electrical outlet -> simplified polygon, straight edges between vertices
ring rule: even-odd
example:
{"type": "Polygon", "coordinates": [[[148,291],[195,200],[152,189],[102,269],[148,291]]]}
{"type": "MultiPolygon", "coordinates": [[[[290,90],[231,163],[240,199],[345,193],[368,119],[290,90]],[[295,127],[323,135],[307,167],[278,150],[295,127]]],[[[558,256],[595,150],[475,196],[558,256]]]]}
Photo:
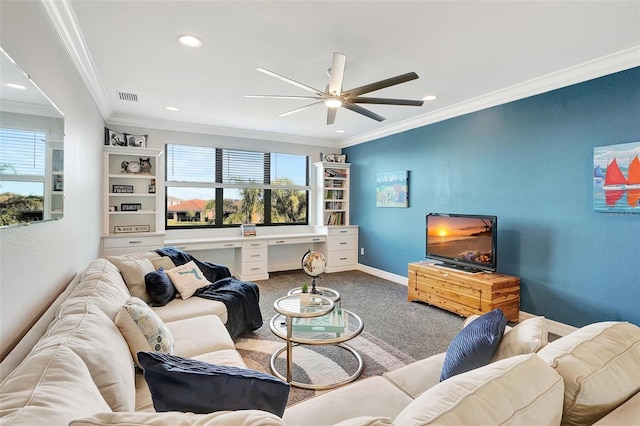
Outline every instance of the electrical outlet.
{"type": "Polygon", "coordinates": [[[364,256],[365,252],[365,251],[364,247],[361,247],[360,254],[364,256]]]}

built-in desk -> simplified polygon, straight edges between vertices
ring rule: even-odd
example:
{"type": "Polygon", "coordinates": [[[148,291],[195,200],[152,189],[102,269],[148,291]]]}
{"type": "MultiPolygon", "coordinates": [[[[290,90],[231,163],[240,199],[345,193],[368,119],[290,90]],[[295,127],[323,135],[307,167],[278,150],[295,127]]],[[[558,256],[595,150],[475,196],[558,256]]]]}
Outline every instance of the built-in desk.
{"type": "Polygon", "coordinates": [[[228,237],[168,239],[164,241],[164,246],[172,246],[191,253],[202,260],[230,265],[234,267],[234,275],[244,281],[263,280],[269,278],[269,272],[294,269],[301,269],[301,258],[307,250],[326,252],[327,234],[323,233],[314,232],[310,233],[295,233],[287,234],[259,235],[255,237],[244,237],[240,236],[228,237]],[[223,262],[214,258],[210,259],[200,253],[210,250],[226,250],[231,252],[234,261],[230,262],[228,255],[223,262]]]}

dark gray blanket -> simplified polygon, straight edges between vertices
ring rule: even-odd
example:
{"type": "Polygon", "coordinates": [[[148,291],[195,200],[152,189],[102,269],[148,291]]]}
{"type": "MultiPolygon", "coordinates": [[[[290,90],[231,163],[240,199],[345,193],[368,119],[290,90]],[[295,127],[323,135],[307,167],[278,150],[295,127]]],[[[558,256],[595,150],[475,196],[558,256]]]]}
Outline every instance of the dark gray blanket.
{"type": "Polygon", "coordinates": [[[228,268],[222,265],[199,261],[191,255],[174,247],[165,247],[154,251],[159,254],[168,257],[178,266],[193,261],[200,269],[211,284],[197,290],[194,295],[200,297],[223,302],[227,308],[228,316],[226,327],[233,338],[244,332],[256,330],[264,324],[259,306],[259,288],[255,283],[241,281],[232,277],[228,268]]]}

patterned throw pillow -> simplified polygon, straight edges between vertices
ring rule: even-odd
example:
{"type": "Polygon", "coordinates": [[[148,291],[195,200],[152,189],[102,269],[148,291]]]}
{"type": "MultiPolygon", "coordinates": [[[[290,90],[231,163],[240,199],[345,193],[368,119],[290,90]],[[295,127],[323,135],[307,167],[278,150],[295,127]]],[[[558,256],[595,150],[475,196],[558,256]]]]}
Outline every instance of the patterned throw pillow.
{"type": "Polygon", "coordinates": [[[448,347],[443,366],[440,379],[442,381],[453,376],[482,366],[488,364],[500,344],[506,325],[506,319],[503,313],[500,309],[495,309],[481,316],[460,331],[454,338],[448,347]]]}
{"type": "Polygon", "coordinates": [[[187,263],[166,271],[171,280],[179,292],[182,299],[187,299],[193,295],[196,290],[211,283],[206,278],[193,260],[187,263]]]}
{"type": "Polygon", "coordinates": [[[157,314],[143,301],[132,296],[125,304],[118,313],[115,320],[116,324],[128,345],[134,361],[138,364],[137,353],[143,351],[154,351],[172,354],[174,346],[174,339],[170,331],[157,314]]]}

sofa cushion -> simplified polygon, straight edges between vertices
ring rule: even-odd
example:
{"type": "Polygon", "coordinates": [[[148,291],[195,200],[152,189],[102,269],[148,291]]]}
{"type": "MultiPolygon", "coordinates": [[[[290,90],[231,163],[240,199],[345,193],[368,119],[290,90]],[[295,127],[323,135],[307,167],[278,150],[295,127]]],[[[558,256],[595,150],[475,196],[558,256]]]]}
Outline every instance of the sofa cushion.
{"type": "Polygon", "coordinates": [[[65,346],[53,346],[29,355],[0,385],[0,394],[1,424],[6,425],[67,425],[71,420],[101,412],[111,412],[110,408],[96,387],[86,365],[75,353],[65,346]]]}
{"type": "Polygon", "coordinates": [[[222,301],[218,301],[207,299],[200,297],[192,297],[186,300],[179,298],[175,298],[166,305],[162,307],[153,307],[153,310],[160,316],[163,321],[167,322],[206,315],[214,315],[219,316],[223,323],[227,323],[228,313],[226,305],[222,301]]]}
{"type": "Polygon", "coordinates": [[[165,323],[170,332],[174,337],[174,349],[173,353],[180,356],[192,358],[192,357],[221,350],[231,349],[235,349],[234,343],[229,334],[225,326],[217,316],[213,315],[208,315],[169,322],[165,323]]]}
{"type": "Polygon", "coordinates": [[[131,296],[136,297],[148,303],[151,299],[146,289],[144,276],[148,273],[156,270],[151,261],[141,253],[119,256],[108,256],[107,260],[115,265],[120,272],[129,290],[131,296]]]}
{"type": "Polygon", "coordinates": [[[446,353],[440,353],[414,362],[405,366],[383,374],[385,378],[393,383],[413,398],[415,398],[428,389],[434,386],[440,382],[440,376],[446,353]]]}
{"type": "Polygon", "coordinates": [[[550,343],[538,352],[539,356],[558,372],[564,378],[564,411],[562,423],[566,425],[589,424],[596,422],[640,390],[640,327],[626,322],[602,322],[588,325],[550,343]]]}
{"type": "Polygon", "coordinates": [[[107,314],[110,319],[114,320],[123,303],[131,296],[118,269],[112,264],[104,259],[100,258],[93,261],[81,275],[79,283],[71,292],[68,297],[60,306],[56,314],[59,317],[69,314],[85,312],[86,304],[94,305],[107,314]]]}
{"type": "Polygon", "coordinates": [[[169,277],[180,294],[182,299],[187,299],[193,295],[196,290],[211,283],[205,278],[203,273],[193,261],[189,262],[166,271],[169,277]]]}
{"type": "Polygon", "coordinates": [[[327,426],[354,418],[365,416],[394,418],[412,401],[411,397],[387,380],[379,376],[376,376],[357,381],[293,405],[286,409],[283,418],[286,425],[302,425],[327,426]]]}
{"type": "Polygon", "coordinates": [[[393,423],[389,417],[385,417],[360,416],[337,423],[332,426],[393,426],[393,423]]]}
{"type": "Polygon", "coordinates": [[[506,326],[506,319],[501,309],[494,309],[478,318],[460,331],[454,338],[448,347],[440,377],[440,380],[445,380],[453,376],[487,364],[491,359],[499,345],[506,326]]]}
{"type": "Polygon", "coordinates": [[[172,300],[176,298],[177,290],[171,281],[164,268],[161,267],[157,270],[146,274],[144,278],[146,289],[153,303],[153,306],[164,306],[172,300]]]}
{"type": "Polygon", "coordinates": [[[32,351],[37,352],[53,346],[62,345],[66,346],[79,356],[88,368],[94,382],[105,400],[114,411],[132,411],[135,407],[135,393],[133,361],[125,340],[112,320],[107,317],[105,313],[94,306],[88,305],[84,314],[70,314],[54,320],[32,351]]]}
{"type": "Polygon", "coordinates": [[[559,424],[562,412],[563,382],[560,376],[535,354],[512,357],[454,376],[429,389],[409,404],[394,420],[394,424],[406,426],[417,425],[462,425],[485,424],[489,425],[508,424],[517,424],[542,426],[559,424]]]}
{"type": "Polygon", "coordinates": [[[537,352],[548,343],[548,332],[545,325],[545,318],[541,316],[527,319],[523,321],[504,333],[497,350],[492,359],[492,362],[502,359],[517,355],[533,353],[537,352]]]}
{"type": "Polygon", "coordinates": [[[290,385],[275,377],[258,371],[233,367],[210,364],[202,361],[155,352],[139,352],[138,358],[151,392],[154,407],[158,412],[171,411],[193,412],[202,414],[217,411],[251,409],[263,410],[277,415],[282,416],[287,403],[290,385]]]}
{"type": "Polygon", "coordinates": [[[168,328],[146,303],[137,298],[131,297],[122,307],[116,318],[115,323],[124,337],[129,347],[130,353],[137,364],[137,352],[150,350],[167,353],[173,353],[174,343],[174,339],[172,334],[168,328]]]}
{"type": "Polygon", "coordinates": [[[85,418],[72,421],[68,426],[130,426],[134,425],[157,426],[227,426],[231,425],[244,426],[286,426],[278,416],[267,412],[255,410],[240,410],[238,411],[224,411],[206,414],[183,413],[177,412],[154,413],[148,412],[101,413],[85,418]]]}

